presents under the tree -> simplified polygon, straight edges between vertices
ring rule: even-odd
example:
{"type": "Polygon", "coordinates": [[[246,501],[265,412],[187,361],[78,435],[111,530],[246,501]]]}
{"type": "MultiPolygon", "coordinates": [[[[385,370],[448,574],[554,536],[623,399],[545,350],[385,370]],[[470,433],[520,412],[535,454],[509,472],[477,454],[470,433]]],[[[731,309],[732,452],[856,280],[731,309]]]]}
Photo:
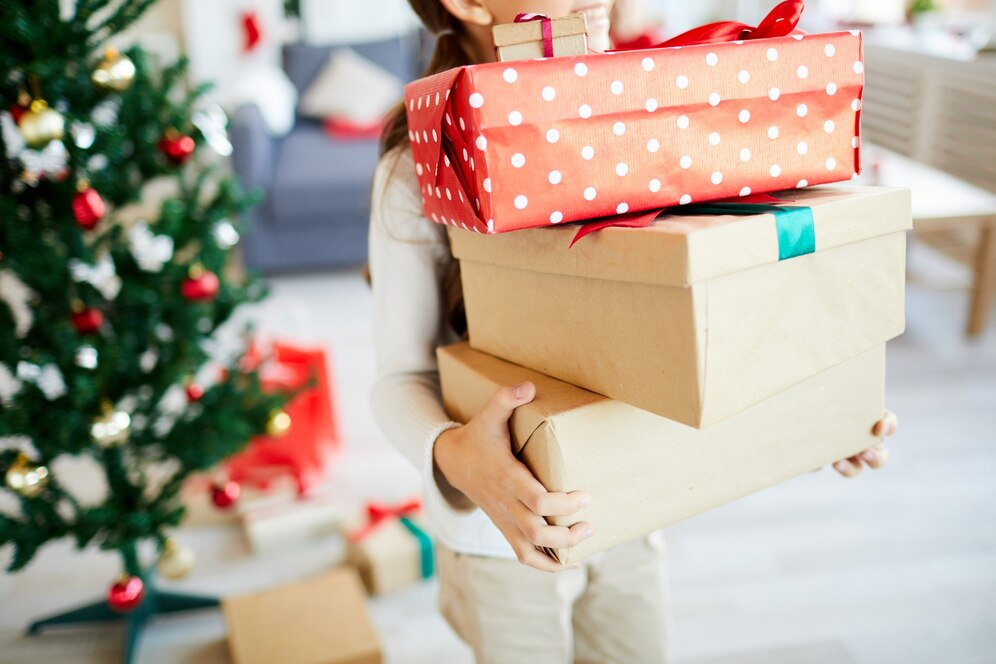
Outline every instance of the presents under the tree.
{"type": "Polygon", "coordinates": [[[357,568],[369,593],[373,595],[382,595],[397,591],[433,576],[434,572],[434,555],[432,538],[426,529],[419,501],[415,500],[396,506],[369,504],[365,515],[347,531],[347,561],[357,568]]]}
{"type": "Polygon", "coordinates": [[[346,516],[342,503],[326,496],[310,496],[268,504],[241,514],[242,525],[246,540],[253,552],[258,554],[291,549],[311,544],[326,539],[339,532],[346,516]]]}
{"type": "Polygon", "coordinates": [[[737,205],[702,210],[700,216],[665,216],[643,228],[604,228],[568,248],[579,227],[536,229],[489,237],[457,229],[449,231],[453,253],[460,261],[470,341],[474,348],[692,426],[706,426],[742,410],[836,364],[899,335],[904,328],[905,231],[911,228],[910,192],[900,189],[823,187],[779,193],[780,205],[761,206],[755,216],[733,216],[756,208],[737,205]]]}
{"type": "Polygon", "coordinates": [[[504,62],[530,59],[582,55],[587,54],[587,22],[583,12],[572,15],[554,19],[538,14],[519,14],[514,23],[496,25],[492,27],[492,36],[498,61],[504,62]]]}
{"type": "Polygon", "coordinates": [[[444,401],[451,418],[464,422],[479,412],[498,387],[531,380],[536,386],[536,399],[514,411],[509,426],[514,451],[549,491],[585,490],[591,497],[591,506],[573,515],[548,519],[552,524],[568,526],[583,520],[595,524],[595,535],[572,549],[547,550],[556,560],[568,564],[780,482],[865,450],[880,442],[871,431],[884,412],[884,345],[879,345],[707,429],[696,430],[493,357],[461,344],[437,351],[444,401]]]}
{"type": "Polygon", "coordinates": [[[217,492],[230,483],[220,481],[209,474],[204,474],[191,477],[185,482],[181,492],[181,500],[185,510],[183,525],[189,527],[237,524],[247,515],[261,510],[265,511],[293,501],[298,498],[297,484],[287,475],[277,476],[263,488],[255,485],[245,486],[239,485],[238,494],[227,507],[219,505],[217,492]]]}
{"type": "Polygon", "coordinates": [[[859,117],[863,86],[862,43],[860,33],[789,34],[794,24],[790,18],[754,30],[743,42],[734,31],[725,31],[729,41],[636,51],[466,66],[413,82],[406,87],[409,134],[425,215],[438,223],[491,234],[675,205],[846,180],[859,170],[859,117]]]}
{"type": "Polygon", "coordinates": [[[230,477],[237,482],[266,487],[276,474],[289,473],[297,483],[299,492],[303,494],[322,480],[328,459],[337,447],[340,437],[337,418],[334,409],[335,399],[332,384],[328,375],[325,349],[304,347],[289,343],[274,342],[267,358],[255,343],[247,351],[244,361],[248,367],[260,366],[260,380],[265,391],[289,391],[300,390],[284,409],[288,421],[274,422],[269,435],[255,438],[246,450],[226,461],[226,468],[230,477]]]}
{"type": "Polygon", "coordinates": [[[222,606],[228,628],[229,649],[235,664],[378,664],[382,659],[378,638],[368,613],[362,585],[355,571],[349,568],[339,568],[320,576],[286,584],[269,590],[223,599],[222,606]]]}

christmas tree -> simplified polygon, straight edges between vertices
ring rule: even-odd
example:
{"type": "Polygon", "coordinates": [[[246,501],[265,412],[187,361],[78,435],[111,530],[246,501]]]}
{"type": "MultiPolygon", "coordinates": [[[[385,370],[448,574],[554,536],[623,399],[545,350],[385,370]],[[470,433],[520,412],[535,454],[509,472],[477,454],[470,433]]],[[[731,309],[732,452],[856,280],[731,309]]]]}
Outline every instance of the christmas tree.
{"type": "MultiPolygon", "coordinates": [[[[289,425],[282,408],[287,395],[263,394],[256,373],[233,356],[213,380],[194,380],[212,360],[212,338],[238,305],[264,297],[263,283],[252,277],[237,282],[224,277],[226,261],[239,236],[238,216],[252,201],[218,169],[216,152],[229,153],[223,113],[200,101],[205,90],[184,88],[184,62],[156,69],[138,46],[119,53],[107,42],[140,17],[153,0],[0,0],[0,401],[0,472],[19,509],[0,513],[0,550],[10,551],[10,572],[23,568],[45,542],[70,536],[78,547],[97,546],[122,556],[122,575],[104,601],[36,625],[129,615],[129,649],[148,615],[208,604],[210,600],[157,592],[151,572],[139,559],[138,543],[155,542],[164,574],[179,575],[189,566],[168,535],[184,515],[178,494],[187,475],[213,467],[265,430],[272,434],[289,425]],[[97,504],[83,504],[67,490],[51,463],[63,454],[95,459],[106,476],[107,495],[97,504]],[[149,183],[172,183],[172,192],[151,216],[127,219],[149,183]]],[[[234,487],[219,487],[218,502],[231,501],[234,487]]]]}

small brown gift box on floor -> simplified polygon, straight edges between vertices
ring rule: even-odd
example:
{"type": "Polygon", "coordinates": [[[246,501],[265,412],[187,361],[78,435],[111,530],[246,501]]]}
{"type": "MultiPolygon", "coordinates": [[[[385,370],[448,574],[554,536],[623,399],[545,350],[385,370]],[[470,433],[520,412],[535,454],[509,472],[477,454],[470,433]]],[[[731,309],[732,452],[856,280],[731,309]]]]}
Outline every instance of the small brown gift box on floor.
{"type": "Polygon", "coordinates": [[[347,531],[347,562],[356,567],[367,590],[371,595],[383,595],[392,593],[432,577],[434,570],[434,553],[432,540],[426,529],[426,523],[420,511],[404,516],[405,521],[391,516],[371,527],[364,527],[360,521],[355,521],[347,531]],[[367,531],[357,539],[356,534],[367,531]]]}
{"type": "Polygon", "coordinates": [[[234,664],[379,664],[382,660],[379,642],[367,611],[365,593],[356,571],[350,568],[339,568],[319,576],[251,594],[226,598],[221,603],[228,627],[229,645],[234,664]]]}
{"type": "Polygon", "coordinates": [[[706,427],[896,336],[904,330],[905,232],[912,226],[909,190],[871,187],[820,187],[779,193],[786,214],[675,216],[663,217],[645,228],[607,228],[585,237],[568,249],[578,226],[554,226],[489,236],[450,228],[452,252],[460,261],[470,340],[473,348],[691,426],[706,427]],[[814,247],[816,251],[782,259],[784,248],[814,247]]]}
{"type": "Polygon", "coordinates": [[[508,24],[496,25],[492,27],[492,36],[499,62],[551,57],[544,49],[544,23],[548,23],[551,37],[552,56],[570,56],[587,54],[587,21],[583,12],[565,17],[551,19],[543,18],[508,24]]]}
{"type": "Polygon", "coordinates": [[[586,490],[591,496],[592,506],[570,517],[547,519],[556,526],[591,521],[596,535],[574,548],[546,551],[565,565],[872,447],[880,440],[871,431],[884,412],[884,345],[877,346],[707,429],[694,429],[476,351],[464,343],[437,350],[444,402],[451,418],[465,422],[478,412],[498,387],[531,380],[537,387],[534,401],[517,409],[509,422],[514,452],[549,491],[586,490]]]}

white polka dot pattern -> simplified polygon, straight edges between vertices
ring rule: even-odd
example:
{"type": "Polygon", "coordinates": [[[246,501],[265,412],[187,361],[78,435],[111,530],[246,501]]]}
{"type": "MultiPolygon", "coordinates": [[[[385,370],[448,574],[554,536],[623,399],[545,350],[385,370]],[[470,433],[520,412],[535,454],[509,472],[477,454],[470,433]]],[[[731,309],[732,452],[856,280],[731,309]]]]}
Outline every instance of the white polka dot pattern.
{"type": "Polygon", "coordinates": [[[568,222],[659,207],[846,180],[855,173],[860,143],[857,133],[864,74],[859,37],[845,32],[611,54],[486,64],[448,72],[413,83],[406,90],[409,132],[425,214],[434,221],[487,233],[568,222]]]}

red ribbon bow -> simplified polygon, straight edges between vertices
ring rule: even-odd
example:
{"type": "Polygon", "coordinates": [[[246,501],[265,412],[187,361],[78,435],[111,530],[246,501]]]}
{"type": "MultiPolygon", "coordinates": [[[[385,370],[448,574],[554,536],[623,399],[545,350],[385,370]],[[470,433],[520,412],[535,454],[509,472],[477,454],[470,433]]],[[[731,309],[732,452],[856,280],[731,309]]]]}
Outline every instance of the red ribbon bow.
{"type": "Polygon", "coordinates": [[[740,22],[726,21],[709,24],[692,29],[658,45],[658,47],[667,47],[770,38],[788,36],[795,31],[805,7],[804,0],[787,0],[775,6],[759,25],[755,27],[740,22]]]}
{"type": "Polygon", "coordinates": [[[391,519],[398,519],[415,514],[421,510],[421,501],[416,498],[409,501],[395,505],[389,505],[378,503],[368,503],[366,507],[369,522],[350,534],[349,538],[353,541],[359,541],[367,537],[381,524],[391,519]]]}
{"type": "Polygon", "coordinates": [[[533,22],[537,20],[541,21],[541,29],[543,44],[544,57],[554,57],[552,27],[552,20],[546,15],[534,13],[518,13],[514,20],[515,23],[533,22]]]}

